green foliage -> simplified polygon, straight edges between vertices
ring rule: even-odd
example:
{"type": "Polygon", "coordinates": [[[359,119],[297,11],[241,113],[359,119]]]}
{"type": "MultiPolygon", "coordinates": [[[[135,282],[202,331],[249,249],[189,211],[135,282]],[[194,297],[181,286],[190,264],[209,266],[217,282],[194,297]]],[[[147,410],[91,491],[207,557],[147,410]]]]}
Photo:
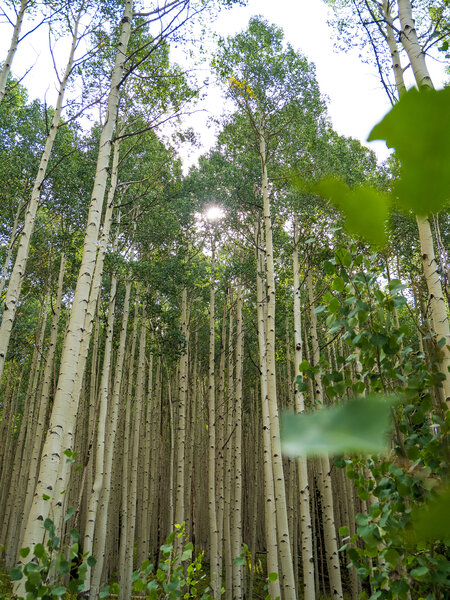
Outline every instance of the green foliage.
{"type": "Polygon", "coordinates": [[[322,409],[314,413],[301,415],[297,414],[284,414],[282,420],[282,448],[284,453],[290,456],[327,455],[340,454],[348,452],[369,453],[380,453],[386,450],[387,434],[390,427],[390,413],[393,400],[374,395],[367,397],[350,400],[335,407],[322,409]]]}
{"type": "MultiPolygon", "coordinates": [[[[348,351],[337,357],[338,369],[332,370],[325,360],[314,369],[304,360],[299,369],[308,377],[320,376],[327,396],[335,402],[348,394],[369,394],[361,403],[370,399],[373,392],[398,395],[399,401],[392,407],[393,425],[390,453],[380,458],[335,458],[335,466],[346,468],[347,476],[352,479],[360,499],[367,502],[368,514],[358,514],[356,534],[350,538],[346,527],[341,528],[340,535],[345,537],[342,549],[362,580],[371,584],[372,597],[385,600],[406,599],[410,593],[415,597],[439,598],[433,590],[449,584],[450,570],[447,547],[448,530],[443,524],[448,498],[448,487],[436,491],[439,482],[448,480],[448,452],[449,412],[439,398],[438,388],[442,385],[443,375],[439,372],[436,357],[427,362],[423,354],[414,350],[415,342],[407,325],[397,325],[395,311],[403,310],[408,300],[401,294],[405,286],[396,278],[383,289],[380,283],[382,272],[376,265],[376,256],[362,257],[354,248],[336,250],[335,257],[326,263],[325,270],[331,278],[331,291],[322,296],[322,304],[316,311],[325,321],[328,333],[341,334],[348,351]]],[[[346,442],[365,427],[365,415],[353,422],[355,414],[348,414],[346,424],[351,429],[346,442]]],[[[323,426],[322,435],[329,437],[333,424],[325,418],[319,425],[323,426]]],[[[377,420],[379,415],[372,413],[369,418],[377,420]]],[[[342,407],[353,404],[347,401],[342,407]]]]}
{"type": "Polygon", "coordinates": [[[395,183],[394,191],[403,207],[422,216],[438,212],[443,209],[450,199],[450,112],[448,108],[450,104],[450,87],[438,91],[426,90],[419,92],[414,89],[410,90],[373,129],[367,140],[384,139],[390,147],[394,147],[401,164],[399,181],[395,183]]]}
{"type": "Polygon", "coordinates": [[[140,569],[132,573],[133,591],[151,600],[155,600],[161,598],[174,600],[180,598],[188,600],[192,599],[211,600],[210,588],[203,583],[206,577],[202,563],[204,552],[193,557],[193,546],[191,542],[185,543],[185,530],[183,525],[176,525],[176,529],[170,534],[165,543],[160,548],[160,562],[156,567],[147,560],[141,565],[140,569]]]}
{"type": "Polygon", "coordinates": [[[448,108],[450,104],[450,87],[440,91],[426,90],[421,92],[410,90],[373,129],[369,136],[368,140],[385,139],[388,145],[395,148],[400,164],[399,178],[394,181],[391,195],[384,193],[372,186],[366,185],[358,185],[351,188],[338,178],[324,178],[312,185],[305,183],[298,175],[291,178],[292,185],[299,191],[313,193],[328,199],[341,210],[345,218],[347,228],[351,234],[362,238],[373,245],[384,246],[387,242],[387,224],[390,210],[397,200],[403,208],[422,216],[438,212],[448,205],[450,184],[450,118],[448,108]]]}
{"type": "MultiPolygon", "coordinates": [[[[67,594],[78,594],[83,590],[87,568],[95,565],[95,558],[79,552],[79,536],[76,529],[71,529],[66,548],[62,547],[60,538],[56,534],[56,529],[52,520],[48,518],[43,523],[47,539],[46,544],[40,543],[35,545],[31,559],[30,557],[30,548],[23,548],[19,550],[20,557],[27,560],[10,570],[10,578],[11,582],[19,581],[25,578],[25,596],[26,600],[40,599],[45,600],[52,600],[63,597],[67,594]],[[66,583],[69,573],[71,579],[66,583]]],[[[73,513],[69,512],[64,519],[68,520],[73,513]]]]}

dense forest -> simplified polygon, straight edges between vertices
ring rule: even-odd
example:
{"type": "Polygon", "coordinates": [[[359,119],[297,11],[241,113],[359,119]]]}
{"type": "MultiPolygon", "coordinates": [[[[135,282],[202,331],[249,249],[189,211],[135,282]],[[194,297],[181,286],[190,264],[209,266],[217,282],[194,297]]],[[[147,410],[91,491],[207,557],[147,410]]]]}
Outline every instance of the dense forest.
{"type": "Polygon", "coordinates": [[[82,598],[323,599],[446,600],[450,587],[449,526],[450,288],[450,87],[435,91],[427,66],[428,53],[449,60],[450,4],[448,0],[328,0],[340,50],[355,44],[374,65],[393,108],[369,135],[395,149],[384,163],[362,143],[334,131],[313,65],[285,39],[283,31],[260,16],[252,17],[243,32],[220,38],[206,52],[196,38],[209,35],[219,12],[246,4],[245,0],[10,0],[2,5],[1,33],[11,44],[0,65],[0,297],[0,598],[82,598]],[[66,40],[65,67],[54,54],[57,83],[53,98],[32,100],[13,66],[25,39],[46,28],[51,49],[59,39],[66,40]],[[196,111],[208,89],[194,71],[173,61],[172,47],[183,48],[222,90],[224,101],[213,117],[219,131],[215,145],[188,169],[180,149],[197,142],[202,133],[186,126],[182,115],[196,111]],[[404,77],[414,76],[413,90],[404,77]]]}

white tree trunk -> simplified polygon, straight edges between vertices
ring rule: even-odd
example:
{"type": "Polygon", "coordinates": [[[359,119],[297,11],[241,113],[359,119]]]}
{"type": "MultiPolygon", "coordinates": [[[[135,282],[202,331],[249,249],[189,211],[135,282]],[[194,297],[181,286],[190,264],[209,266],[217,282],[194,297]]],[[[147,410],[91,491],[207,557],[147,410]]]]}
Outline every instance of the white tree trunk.
{"type": "Polygon", "coordinates": [[[10,45],[5,61],[0,72],[0,102],[2,101],[5,95],[7,80],[10,73],[14,57],[16,52],[24,16],[26,10],[31,3],[31,0],[21,0],[19,11],[18,10],[16,20],[14,27],[10,45]]]}
{"type": "Polygon", "coordinates": [[[424,88],[432,88],[434,87],[427,68],[425,58],[425,54],[418,38],[412,13],[412,9],[411,0],[398,0],[398,10],[401,27],[400,39],[408,55],[415,78],[419,89],[424,88]]]}
{"type": "Polygon", "coordinates": [[[262,175],[262,190],[264,213],[266,260],[267,284],[267,292],[268,298],[267,307],[266,345],[267,367],[267,388],[271,428],[272,455],[276,504],[277,530],[281,572],[281,582],[284,600],[295,600],[296,596],[295,587],[295,580],[292,560],[288,521],[285,482],[282,460],[276,382],[275,339],[275,286],[272,229],[272,220],[270,206],[266,157],[266,145],[263,130],[259,134],[262,175]]]}
{"type": "Polygon", "coordinates": [[[78,398],[72,399],[74,376],[77,370],[79,352],[82,338],[85,315],[96,258],[98,234],[107,180],[113,133],[117,115],[119,92],[119,85],[122,79],[127,47],[131,32],[131,21],[133,13],[133,0],[127,0],[125,4],[108,102],[107,115],[101,134],[97,166],[83,250],[83,255],[75,292],[70,320],[63,347],[59,379],[50,422],[50,427],[43,449],[40,472],[33,502],[29,516],[22,546],[32,548],[43,539],[42,521],[47,518],[50,510],[50,503],[43,500],[42,495],[54,490],[59,462],[64,459],[62,443],[67,428],[73,426],[68,421],[77,415],[78,398]]]}
{"type": "Polygon", "coordinates": [[[26,209],[23,227],[13,268],[10,277],[4,303],[4,310],[0,330],[0,382],[2,377],[11,333],[16,313],[30,248],[31,238],[33,233],[40,200],[41,188],[45,178],[50,157],[58,129],[67,83],[73,67],[75,51],[78,43],[78,28],[81,15],[80,11],[74,24],[71,48],[64,74],[61,80],[56,104],[49,132],[40,161],[30,200],[26,209]]]}
{"type": "MultiPolygon", "coordinates": [[[[297,462],[297,468],[299,487],[299,501],[302,557],[303,577],[304,600],[315,600],[314,566],[312,536],[312,528],[310,502],[310,490],[306,457],[298,457],[297,462]]],[[[298,368],[303,359],[301,327],[301,297],[298,250],[299,240],[299,227],[296,215],[294,217],[293,276],[294,298],[294,368],[294,386],[295,408],[296,412],[301,413],[305,411],[303,392],[298,391],[296,384],[296,378],[299,373],[298,368]]]]}

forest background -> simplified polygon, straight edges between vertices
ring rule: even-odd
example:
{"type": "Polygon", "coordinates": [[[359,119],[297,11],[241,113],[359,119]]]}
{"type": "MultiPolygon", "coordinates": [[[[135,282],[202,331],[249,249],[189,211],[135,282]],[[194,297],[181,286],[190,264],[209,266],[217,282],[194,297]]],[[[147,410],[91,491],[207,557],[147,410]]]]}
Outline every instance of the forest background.
{"type": "Polygon", "coordinates": [[[72,593],[95,598],[112,594],[156,597],[299,597],[444,598],[449,581],[448,538],[445,513],[448,500],[448,407],[450,392],[448,166],[450,158],[449,89],[436,91],[425,59],[429,52],[448,60],[449,2],[330,0],[338,45],[359,45],[362,58],[373,61],[392,110],[369,134],[397,150],[382,163],[362,143],[334,132],[312,63],[285,40],[281,28],[253,16],[243,32],[219,39],[210,59],[211,77],[222,83],[224,112],[213,116],[218,141],[187,173],[177,152],[197,134],[181,118],[196,111],[208,84],[172,60],[171,46],[186,51],[192,60],[212,51],[206,41],[216,13],[242,3],[175,0],[149,6],[125,2],[21,3],[6,6],[12,41],[0,75],[3,269],[2,273],[0,503],[4,595],[48,598],[72,593]],[[54,101],[28,100],[26,89],[14,76],[14,62],[21,50],[24,16],[48,31],[59,88],[54,101]],[[419,91],[406,92],[410,72],[419,91]],[[287,411],[280,439],[279,410],[287,411]]]}

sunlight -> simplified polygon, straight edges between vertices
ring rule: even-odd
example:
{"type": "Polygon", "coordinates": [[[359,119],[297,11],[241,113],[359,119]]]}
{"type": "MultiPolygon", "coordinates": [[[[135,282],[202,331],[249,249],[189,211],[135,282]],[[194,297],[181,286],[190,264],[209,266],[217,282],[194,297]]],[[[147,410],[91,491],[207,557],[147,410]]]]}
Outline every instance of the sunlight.
{"type": "Polygon", "coordinates": [[[224,216],[225,212],[220,206],[216,205],[211,205],[206,208],[206,209],[204,214],[206,219],[211,222],[212,222],[216,221],[220,219],[224,216]]]}

